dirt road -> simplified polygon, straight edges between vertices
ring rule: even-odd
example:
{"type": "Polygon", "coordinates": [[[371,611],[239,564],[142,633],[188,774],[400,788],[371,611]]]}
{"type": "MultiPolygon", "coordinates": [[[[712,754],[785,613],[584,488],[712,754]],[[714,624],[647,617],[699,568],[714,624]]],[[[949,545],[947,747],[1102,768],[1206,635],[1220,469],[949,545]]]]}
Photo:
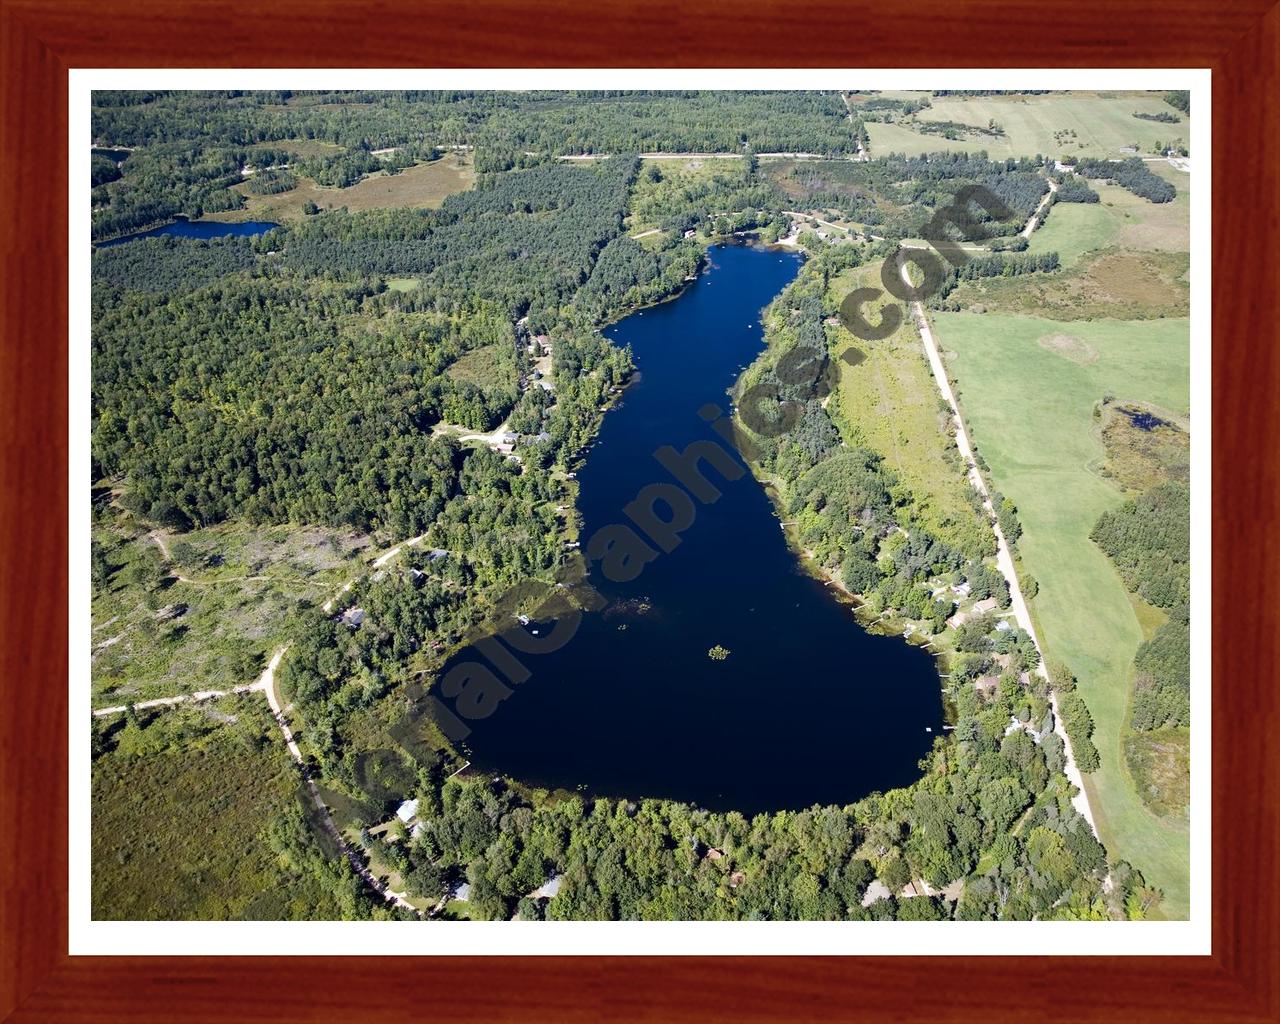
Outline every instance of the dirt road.
{"type": "MultiPolygon", "coordinates": [[[[922,304],[916,302],[911,304],[911,313],[922,338],[930,367],[938,387],[951,409],[956,428],[956,445],[968,468],[968,480],[981,496],[984,507],[994,520],[994,510],[989,492],[975,462],[972,447],[932,329],[922,304]]],[[[997,564],[1009,587],[1011,612],[1009,617],[1030,636],[1041,656],[1037,672],[1044,679],[1049,679],[1043,656],[1043,651],[1022,593],[1010,549],[998,523],[993,521],[992,525],[997,541],[997,564]]],[[[1064,744],[1065,774],[1077,791],[1072,803],[1097,836],[1097,828],[1081,774],[1078,769],[1072,748],[1061,719],[1055,693],[1050,698],[1054,715],[1054,727],[1064,744]]],[[[905,263],[900,268],[903,279],[908,285],[912,283],[905,263]]]]}
{"type": "MultiPolygon", "coordinates": [[[[321,826],[343,853],[353,869],[368,885],[388,902],[417,914],[418,910],[402,894],[393,891],[370,871],[357,852],[341,834],[315,783],[286,716],[276,678],[276,673],[288,648],[287,644],[275,651],[261,675],[254,683],[223,691],[210,690],[140,702],[131,705],[137,709],[177,705],[189,702],[198,702],[237,693],[258,692],[264,693],[290,756],[301,769],[309,795],[320,815],[321,826]]],[[[374,569],[385,565],[406,547],[421,543],[425,534],[397,544],[370,563],[374,569]]],[[[98,717],[125,713],[127,704],[93,710],[93,716],[98,717]]],[[[325,603],[324,610],[331,610],[338,597],[352,587],[352,580],[325,603]]],[[[152,533],[152,538],[167,558],[167,547],[158,533],[152,533]]]]}
{"type": "Polygon", "coordinates": [[[1021,237],[1029,239],[1036,227],[1043,213],[1051,202],[1054,194],[1058,189],[1058,184],[1051,179],[1048,181],[1049,189],[1037,207],[1020,233],[1021,237]]]}

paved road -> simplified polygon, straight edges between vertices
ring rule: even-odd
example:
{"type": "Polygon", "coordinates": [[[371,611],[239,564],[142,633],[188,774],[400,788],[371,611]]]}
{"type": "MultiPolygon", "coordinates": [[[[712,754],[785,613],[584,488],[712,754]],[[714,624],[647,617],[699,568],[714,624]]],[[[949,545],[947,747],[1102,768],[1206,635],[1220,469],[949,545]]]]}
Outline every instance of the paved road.
{"type": "MultiPolygon", "coordinates": [[[[994,510],[989,492],[974,459],[972,447],[933,332],[921,303],[911,303],[911,312],[922,338],[929,364],[940,392],[949,405],[955,422],[957,447],[968,468],[968,480],[982,497],[984,509],[994,517],[994,510]]],[[[1037,674],[1049,680],[1042,649],[1020,587],[1011,552],[998,522],[992,522],[997,542],[997,565],[1009,585],[1011,611],[1010,616],[1031,638],[1041,656],[1037,674]]],[[[1064,773],[1077,791],[1072,804],[1085,819],[1096,836],[1098,832],[1081,773],[1077,767],[1073,751],[1059,712],[1056,696],[1051,690],[1050,698],[1054,716],[1055,729],[1064,743],[1065,766],[1064,773]]],[[[899,268],[905,282],[911,284],[906,263],[899,268]]]]}

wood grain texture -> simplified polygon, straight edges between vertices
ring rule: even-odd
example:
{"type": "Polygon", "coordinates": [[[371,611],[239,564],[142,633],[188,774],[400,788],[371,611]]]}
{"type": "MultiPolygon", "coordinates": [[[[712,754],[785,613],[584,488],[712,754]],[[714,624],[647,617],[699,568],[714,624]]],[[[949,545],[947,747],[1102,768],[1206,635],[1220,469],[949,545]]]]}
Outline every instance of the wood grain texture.
{"type": "Polygon", "coordinates": [[[510,2],[471,4],[273,0],[270,4],[0,0],[0,56],[4,68],[0,177],[3,342],[0,346],[0,538],[0,1018],[16,1021],[353,1021],[431,1020],[672,1021],[853,1020],[1274,1021],[1280,1019],[1278,762],[1266,741],[1280,732],[1276,710],[1278,433],[1277,260],[1280,13],[1265,2],[1032,2],[878,4],[745,0],[730,7],[669,2],[510,2]],[[787,66],[800,59],[815,67],[1185,66],[1214,68],[1214,704],[1214,955],[1207,958],[982,959],[724,959],[68,958],[66,952],[66,398],[66,72],[69,67],[787,66]]]}

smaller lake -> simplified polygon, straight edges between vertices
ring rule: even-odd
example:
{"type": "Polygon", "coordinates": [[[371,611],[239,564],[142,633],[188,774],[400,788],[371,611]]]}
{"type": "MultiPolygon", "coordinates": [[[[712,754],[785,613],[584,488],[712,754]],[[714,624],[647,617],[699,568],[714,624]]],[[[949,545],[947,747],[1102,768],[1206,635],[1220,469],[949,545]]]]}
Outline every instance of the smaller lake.
{"type": "Polygon", "coordinates": [[[247,221],[236,223],[209,221],[192,221],[180,220],[162,226],[99,243],[98,247],[108,247],[122,244],[144,238],[166,235],[189,238],[204,239],[232,236],[252,236],[261,234],[280,226],[272,222],[247,221]]]}

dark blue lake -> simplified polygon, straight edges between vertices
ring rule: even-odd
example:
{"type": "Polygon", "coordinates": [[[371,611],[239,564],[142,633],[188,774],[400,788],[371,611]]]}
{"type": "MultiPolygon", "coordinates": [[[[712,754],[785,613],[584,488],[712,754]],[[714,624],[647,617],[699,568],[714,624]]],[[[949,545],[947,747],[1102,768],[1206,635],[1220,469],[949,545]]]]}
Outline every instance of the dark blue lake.
{"type": "Polygon", "coordinates": [[[209,221],[189,221],[181,220],[155,228],[99,243],[99,247],[108,247],[122,244],[144,238],[166,235],[189,238],[206,239],[230,236],[250,236],[262,234],[280,225],[270,222],[247,221],[236,223],[209,221]]]}
{"type": "MultiPolygon", "coordinates": [[[[611,583],[595,564],[589,578],[609,606],[585,615],[572,641],[551,654],[520,656],[532,674],[487,718],[475,721],[464,747],[476,765],[532,784],[618,797],[679,799],[712,809],[750,813],[854,801],[872,792],[910,783],[944,721],[939,679],[932,656],[898,638],[867,634],[828,588],[803,572],[789,549],[769,498],[749,472],[732,483],[705,469],[723,496],[712,504],[696,503],[696,518],[672,553],[662,553],[629,583],[611,583]],[[720,662],[707,655],[716,644],[731,652],[720,662]]],[[[728,410],[726,391],[764,346],[758,312],[799,272],[799,259],[791,254],[744,246],[716,246],[710,251],[711,267],[676,300],[626,318],[605,332],[618,344],[632,345],[640,377],[605,417],[598,441],[579,473],[583,548],[598,528],[627,521],[621,509],[646,485],[674,480],[652,454],[664,444],[682,450],[696,440],[722,441],[697,414],[709,402],[728,410]]],[[[453,662],[478,658],[468,649],[453,662]]]]}

